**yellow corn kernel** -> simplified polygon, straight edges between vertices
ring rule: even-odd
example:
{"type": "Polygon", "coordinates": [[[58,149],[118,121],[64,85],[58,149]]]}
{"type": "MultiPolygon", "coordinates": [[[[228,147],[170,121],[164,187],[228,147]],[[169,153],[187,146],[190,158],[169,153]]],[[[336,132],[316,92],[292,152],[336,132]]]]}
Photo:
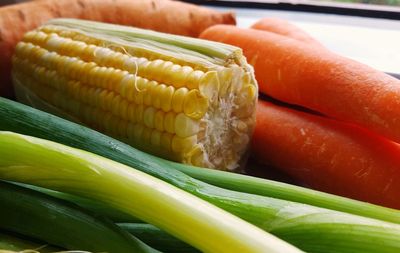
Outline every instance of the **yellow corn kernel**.
{"type": "Polygon", "coordinates": [[[110,105],[111,107],[110,106],[111,112],[115,115],[119,115],[120,103],[121,99],[119,95],[115,95],[112,100],[110,105]]]}
{"type": "Polygon", "coordinates": [[[182,138],[194,135],[198,133],[200,128],[199,127],[199,121],[196,121],[190,118],[183,113],[179,113],[175,118],[175,124],[174,126],[177,136],[182,137],[182,138]]]}
{"type": "Polygon", "coordinates": [[[175,133],[175,113],[171,112],[169,112],[165,114],[164,121],[164,128],[166,132],[171,133],[175,133]]]}
{"type": "Polygon", "coordinates": [[[154,147],[158,149],[161,147],[161,132],[157,130],[153,130],[151,133],[150,145],[151,143],[152,147],[154,147]]]}
{"type": "Polygon", "coordinates": [[[144,120],[144,125],[149,128],[154,128],[154,124],[156,109],[152,107],[147,107],[144,112],[144,116],[143,114],[144,120]]]}
{"type": "MultiPolygon", "coordinates": [[[[87,45],[84,49],[83,53],[79,56],[81,59],[87,62],[92,60],[94,57],[95,52],[97,48],[95,45],[87,45]]],[[[93,63],[95,64],[94,61],[93,63]]]]}
{"type": "Polygon", "coordinates": [[[108,92],[105,97],[103,101],[104,101],[103,107],[102,109],[106,111],[108,111],[112,108],[112,104],[114,99],[114,93],[112,92],[108,92]]]}
{"type": "Polygon", "coordinates": [[[118,91],[121,95],[122,96],[126,98],[130,101],[134,101],[134,94],[136,93],[135,80],[136,80],[134,76],[130,74],[127,74],[121,81],[119,85],[119,91],[118,91]]]}
{"type": "Polygon", "coordinates": [[[134,137],[133,139],[136,144],[142,144],[142,138],[143,132],[145,127],[142,124],[138,123],[134,125],[133,130],[133,137],[134,137]]]}
{"type": "Polygon", "coordinates": [[[166,87],[166,85],[162,84],[158,85],[153,89],[151,96],[152,94],[153,103],[152,103],[155,108],[160,109],[161,105],[161,98],[162,94],[166,87]]]}
{"type": "Polygon", "coordinates": [[[184,105],[184,113],[188,116],[194,119],[199,119],[203,117],[207,111],[208,109],[208,101],[206,97],[202,96],[198,90],[192,90],[185,96],[184,105]]]}
{"type": "MultiPolygon", "coordinates": [[[[158,80],[160,80],[162,82],[166,83],[167,75],[168,77],[169,73],[168,71],[163,71],[171,67],[174,63],[170,61],[162,61],[162,62],[159,67],[159,70],[164,70],[162,71],[158,71],[158,80]]],[[[154,60],[157,61],[159,60],[154,60]]]]}
{"type": "Polygon", "coordinates": [[[118,69],[117,69],[113,71],[112,70],[109,81],[109,85],[108,85],[107,89],[112,90],[113,90],[118,93],[119,89],[120,91],[119,85],[127,74],[129,74],[125,71],[122,71],[118,69]]]}
{"type": "Polygon", "coordinates": [[[128,121],[129,119],[128,108],[129,104],[127,100],[123,99],[121,99],[120,102],[119,108],[117,114],[120,117],[124,120],[128,121]]]}
{"type": "Polygon", "coordinates": [[[123,55],[126,57],[121,58],[121,62],[123,59],[123,62],[121,66],[121,68],[131,73],[136,73],[137,71],[138,66],[137,62],[137,58],[135,57],[130,57],[126,55],[123,55]]]}
{"type": "Polygon", "coordinates": [[[184,159],[185,163],[191,164],[197,166],[204,166],[204,154],[202,149],[200,145],[196,144],[197,145],[193,146],[191,150],[186,154],[185,153],[184,159]]]}
{"type": "Polygon", "coordinates": [[[160,95],[160,100],[161,104],[160,108],[165,112],[167,112],[171,110],[172,108],[172,99],[173,95],[175,92],[175,88],[172,86],[168,86],[167,85],[160,95]]]}
{"type": "Polygon", "coordinates": [[[171,148],[172,146],[172,151],[178,154],[181,154],[186,152],[190,150],[197,142],[197,137],[196,135],[183,138],[175,135],[174,137],[173,135],[172,141],[171,148]]]}
{"type": "Polygon", "coordinates": [[[155,93],[155,89],[158,85],[158,83],[154,81],[151,81],[147,83],[147,85],[146,90],[142,91],[144,92],[144,104],[147,106],[151,106],[153,103],[153,98],[154,100],[153,94],[155,93]]]}
{"type": "Polygon", "coordinates": [[[135,111],[136,119],[135,117],[136,122],[141,123],[143,123],[144,107],[143,105],[137,105],[135,109],[135,111]]]}
{"type": "Polygon", "coordinates": [[[199,86],[199,90],[201,95],[207,98],[209,101],[213,102],[217,102],[219,91],[219,80],[218,75],[216,71],[211,71],[204,75],[204,76],[201,80],[199,86]]]}
{"type": "Polygon", "coordinates": [[[156,129],[161,132],[165,131],[164,130],[164,122],[165,112],[164,112],[160,110],[155,113],[154,121],[154,125],[155,129],[156,129]]]}
{"type": "Polygon", "coordinates": [[[144,102],[144,92],[146,88],[147,80],[139,77],[140,78],[136,78],[136,80],[135,84],[133,88],[134,92],[134,102],[139,105],[142,105],[144,102]]]}
{"type": "Polygon", "coordinates": [[[137,122],[136,119],[136,105],[131,103],[129,103],[127,109],[127,119],[133,123],[137,122]]]}
{"type": "MultiPolygon", "coordinates": [[[[176,79],[180,77],[180,74],[181,66],[177,65],[178,64],[174,64],[169,66],[165,69],[168,74],[168,75],[165,76],[165,81],[166,83],[170,83],[173,82],[173,79],[176,79]]],[[[183,83],[179,84],[178,82],[177,87],[183,86],[183,83]]]]}
{"type": "Polygon", "coordinates": [[[194,89],[198,87],[198,83],[199,83],[204,74],[204,72],[199,70],[194,70],[196,71],[191,72],[188,76],[186,80],[185,79],[186,87],[189,89],[194,89]]]}
{"type": "Polygon", "coordinates": [[[187,88],[183,87],[178,89],[174,92],[174,93],[172,97],[172,103],[171,101],[172,106],[172,110],[177,113],[181,112],[183,111],[184,101],[185,98],[189,90],[187,88]]]}
{"type": "Polygon", "coordinates": [[[163,132],[161,135],[160,140],[160,144],[161,150],[162,150],[166,153],[168,153],[172,151],[172,141],[173,135],[169,133],[163,132]]]}
{"type": "Polygon", "coordinates": [[[81,78],[82,82],[82,83],[87,84],[94,86],[96,86],[92,84],[95,82],[90,82],[91,75],[89,74],[92,73],[94,70],[95,72],[96,64],[92,62],[89,63],[85,63],[80,71],[79,75],[77,75],[81,78]]]}
{"type": "Polygon", "coordinates": [[[151,143],[151,134],[153,130],[149,128],[145,127],[144,126],[141,138],[141,140],[146,147],[149,148],[151,143]]]}

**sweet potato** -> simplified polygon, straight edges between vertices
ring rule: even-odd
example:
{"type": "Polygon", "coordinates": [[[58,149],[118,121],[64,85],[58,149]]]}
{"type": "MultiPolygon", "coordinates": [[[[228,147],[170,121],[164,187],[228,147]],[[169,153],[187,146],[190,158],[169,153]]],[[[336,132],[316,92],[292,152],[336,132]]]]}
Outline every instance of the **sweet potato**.
{"type": "Polygon", "coordinates": [[[49,19],[63,17],[78,18],[139,27],[169,33],[197,37],[203,30],[212,25],[222,23],[231,24],[235,24],[235,19],[232,13],[222,13],[209,9],[181,2],[166,0],[40,0],[25,3],[17,4],[0,8],[0,96],[11,97],[13,93],[10,79],[11,59],[16,43],[21,39],[24,33],[41,25],[49,19]]]}

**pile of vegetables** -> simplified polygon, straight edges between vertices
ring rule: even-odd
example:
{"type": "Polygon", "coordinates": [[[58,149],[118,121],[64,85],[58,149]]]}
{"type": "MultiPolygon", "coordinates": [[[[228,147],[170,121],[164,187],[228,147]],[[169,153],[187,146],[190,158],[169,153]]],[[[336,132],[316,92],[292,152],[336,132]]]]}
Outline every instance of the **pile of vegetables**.
{"type": "MultiPolygon", "coordinates": [[[[1,62],[8,80],[11,76],[19,99],[28,105],[0,97],[0,252],[169,252],[372,253],[400,253],[400,211],[389,207],[398,208],[400,152],[396,137],[396,106],[382,108],[382,103],[396,103],[398,81],[377,71],[334,54],[301,30],[284,21],[266,18],[247,30],[216,23],[235,23],[231,15],[168,0],[130,1],[70,1],[58,1],[42,0],[37,3],[47,14],[36,20],[30,10],[32,2],[0,9],[0,22],[18,14],[32,23],[20,31],[9,31],[0,47],[4,56],[1,62]],[[251,142],[250,153],[263,163],[276,166],[315,188],[354,198],[347,198],[275,181],[222,171],[236,169],[245,163],[245,153],[251,142]],[[55,16],[74,17],[131,25],[172,33],[219,41],[230,45],[120,26],[68,19],[46,20],[55,16]],[[126,15],[131,11],[140,12],[136,19],[126,15]],[[258,83],[263,94],[257,104],[258,83]],[[255,71],[248,65],[240,47],[255,71]],[[192,165],[206,166],[220,170],[196,167],[192,165]],[[8,71],[13,61],[12,75],[8,71]]],[[[10,95],[10,87],[5,84],[0,95],[10,95]]]]}

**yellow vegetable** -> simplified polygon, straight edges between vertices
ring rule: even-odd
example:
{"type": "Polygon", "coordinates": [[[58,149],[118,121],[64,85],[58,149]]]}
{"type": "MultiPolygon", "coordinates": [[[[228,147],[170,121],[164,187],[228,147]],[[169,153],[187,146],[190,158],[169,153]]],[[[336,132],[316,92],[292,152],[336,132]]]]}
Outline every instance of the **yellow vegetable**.
{"type": "Polygon", "coordinates": [[[239,48],[222,44],[121,26],[69,19],[58,19],[26,34],[21,42],[17,45],[13,63],[13,79],[18,99],[33,106],[67,117],[103,132],[145,151],[173,160],[198,166],[231,170],[237,168],[241,158],[247,149],[255,121],[255,103],[258,91],[252,68],[248,65],[239,48]]]}

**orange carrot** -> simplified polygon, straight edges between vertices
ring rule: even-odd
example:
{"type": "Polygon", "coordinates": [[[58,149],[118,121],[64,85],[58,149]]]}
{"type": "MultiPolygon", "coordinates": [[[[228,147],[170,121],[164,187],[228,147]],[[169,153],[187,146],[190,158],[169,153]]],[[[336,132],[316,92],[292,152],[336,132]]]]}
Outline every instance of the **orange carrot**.
{"type": "Polygon", "coordinates": [[[293,39],[317,46],[323,46],[317,40],[312,37],[306,32],[295,25],[283,19],[270,17],[267,17],[260,20],[251,26],[252,29],[254,29],[272,32],[281,35],[289,37],[293,39]]]}
{"type": "Polygon", "coordinates": [[[235,24],[235,19],[232,13],[220,13],[216,11],[181,2],[166,0],[42,0],[7,6],[0,9],[0,96],[12,96],[12,88],[10,80],[11,56],[13,53],[14,47],[26,32],[35,28],[52,18],[65,17],[86,19],[133,26],[170,33],[196,37],[206,28],[212,25],[222,23],[231,24],[235,24]]]}
{"type": "Polygon", "coordinates": [[[363,128],[357,126],[275,105],[269,102],[259,101],[257,111],[257,122],[252,143],[252,152],[260,162],[278,167],[296,179],[316,189],[389,207],[400,209],[400,145],[363,128]]]}
{"type": "Polygon", "coordinates": [[[356,123],[390,138],[398,142],[400,141],[400,81],[384,73],[352,60],[335,54],[325,49],[299,42],[293,39],[268,32],[251,29],[245,29],[224,25],[217,25],[208,29],[201,34],[201,38],[223,42],[241,47],[249,62],[254,66],[257,79],[260,87],[260,91],[282,101],[303,106],[334,118],[356,123]]]}

